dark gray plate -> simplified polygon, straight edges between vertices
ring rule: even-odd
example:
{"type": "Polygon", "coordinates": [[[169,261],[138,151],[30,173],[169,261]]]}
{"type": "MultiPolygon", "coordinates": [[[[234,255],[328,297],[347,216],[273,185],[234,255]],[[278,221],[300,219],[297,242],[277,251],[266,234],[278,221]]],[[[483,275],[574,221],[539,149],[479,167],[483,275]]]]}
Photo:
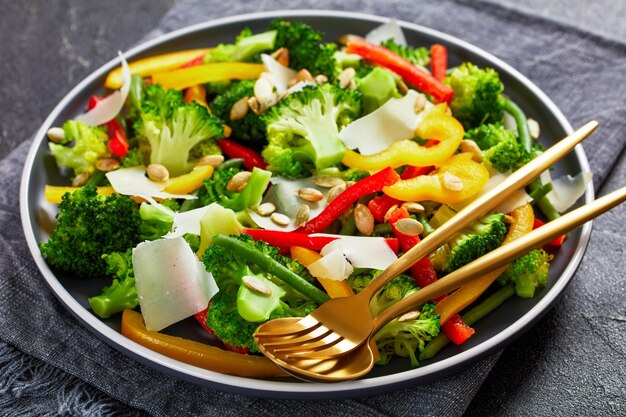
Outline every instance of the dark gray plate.
{"type": "MultiPolygon", "coordinates": [[[[88,310],[87,298],[97,293],[106,283],[102,281],[79,280],[53,272],[41,257],[37,243],[47,239],[47,230],[57,208],[45,201],[43,192],[45,184],[66,185],[69,179],[59,173],[48,151],[45,136],[48,128],[56,126],[84,111],[88,98],[94,94],[104,94],[103,85],[107,73],[120,64],[116,58],[90,75],[63,98],[46,120],[37,134],[24,168],[20,199],[22,220],[27,241],[34,259],[54,293],[73,315],[97,336],[115,348],[143,363],[167,373],[193,382],[240,393],[281,398],[335,398],[371,394],[433,380],[462,369],[509,343],[535,323],[550,308],[571,278],[581,260],[589,238],[591,227],[589,223],[571,234],[552,264],[549,285],[536,297],[529,300],[514,298],[475,325],[476,333],[463,347],[449,346],[440,353],[435,360],[425,361],[420,368],[411,369],[407,359],[397,359],[387,366],[375,368],[367,378],[338,384],[313,384],[290,380],[263,380],[229,376],[187,365],[147,349],[120,335],[119,318],[100,320],[88,310]]],[[[211,46],[221,42],[231,42],[243,27],[248,26],[255,32],[264,30],[272,19],[279,17],[303,21],[326,33],[329,41],[344,33],[364,34],[388,19],[364,14],[329,11],[292,11],[253,14],[217,20],[193,26],[165,35],[136,47],[125,53],[129,60],[183,49],[211,46]]],[[[495,68],[500,74],[507,92],[541,127],[541,142],[548,146],[572,131],[570,124],[550,99],[524,76],[497,58],[457,38],[407,22],[400,22],[410,45],[428,45],[440,42],[448,47],[451,67],[465,61],[495,68]]],[[[574,174],[590,168],[581,146],[556,166],[556,175],[564,173],[574,174]]],[[[193,320],[189,319],[167,329],[168,333],[189,337],[201,341],[212,342],[193,320]]],[[[593,189],[591,183],[585,194],[585,201],[593,200],[593,189]]]]}

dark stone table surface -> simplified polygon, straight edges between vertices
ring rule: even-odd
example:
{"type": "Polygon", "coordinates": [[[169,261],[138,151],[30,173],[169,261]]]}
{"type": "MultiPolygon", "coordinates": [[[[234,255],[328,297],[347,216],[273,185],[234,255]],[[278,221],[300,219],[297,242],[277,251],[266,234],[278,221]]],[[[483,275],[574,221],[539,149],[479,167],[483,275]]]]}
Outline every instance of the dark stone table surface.
{"type": "MultiPolygon", "coordinates": [[[[57,102],[80,80],[114,55],[111,51],[128,49],[155,25],[172,4],[173,0],[94,1],[68,0],[48,2],[34,0],[14,1],[4,0],[0,20],[0,110],[0,159],[35,131],[57,102]]],[[[506,349],[497,364],[467,411],[467,415],[560,415],[562,410],[569,410],[568,414],[602,415],[623,412],[626,392],[623,370],[615,374],[615,384],[608,392],[594,393],[586,388],[597,369],[586,369],[585,364],[575,360],[558,375],[549,371],[549,362],[560,355],[567,355],[566,347],[556,348],[550,343],[536,343],[541,338],[568,340],[553,329],[554,322],[569,312],[558,305],[526,335],[506,349]],[[522,376],[522,363],[530,361],[540,365],[522,376]],[[588,396],[584,404],[595,408],[575,409],[580,396],[588,396]],[[551,402],[540,404],[551,396],[551,402]]],[[[619,0],[598,0],[591,2],[583,0],[509,0],[510,5],[573,24],[615,39],[626,40],[626,2],[619,0]]],[[[612,324],[618,338],[624,338],[624,317],[616,317],[612,324]]],[[[623,154],[613,178],[626,178],[623,154]]],[[[615,354],[618,369],[626,367],[624,351],[615,354]]],[[[573,283],[567,291],[575,291],[578,283],[573,283]]],[[[618,182],[609,180],[612,190],[618,182]]],[[[617,343],[617,350],[622,349],[624,344],[617,343]]]]}

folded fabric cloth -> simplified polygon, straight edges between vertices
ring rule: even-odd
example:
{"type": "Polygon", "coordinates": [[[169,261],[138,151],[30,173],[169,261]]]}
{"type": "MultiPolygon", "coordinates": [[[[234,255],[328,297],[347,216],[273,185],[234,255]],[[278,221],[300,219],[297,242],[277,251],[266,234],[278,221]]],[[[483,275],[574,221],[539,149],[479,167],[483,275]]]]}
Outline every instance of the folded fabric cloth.
{"type": "MultiPolygon", "coordinates": [[[[141,414],[141,410],[154,415],[238,415],[247,414],[279,416],[336,414],[376,416],[381,415],[462,415],[497,359],[497,354],[454,376],[412,388],[360,399],[303,402],[245,397],[195,385],[169,376],[142,365],[112,349],[80,325],[54,297],[32,261],[21,231],[18,204],[19,175],[30,142],[25,142],[0,163],[0,219],[4,226],[0,232],[0,340],[10,345],[0,345],[0,393],[24,392],[30,375],[37,377],[33,383],[42,394],[55,391],[62,411],[83,414],[141,414]],[[69,385],[83,381],[97,388],[86,386],[79,390],[70,390],[69,385]],[[16,347],[35,358],[25,357],[10,346],[16,347]],[[103,392],[132,408],[127,410],[103,392]],[[25,361],[25,367],[15,367],[16,361],[25,361]]],[[[593,118],[600,120],[601,127],[585,144],[597,187],[601,185],[615,164],[626,143],[624,133],[626,110],[622,105],[626,87],[615,74],[623,74],[626,66],[626,47],[622,44],[580,32],[575,29],[491,4],[444,0],[421,2],[418,7],[410,0],[348,2],[316,0],[299,2],[298,8],[317,8],[358,11],[403,19],[456,35],[498,56],[528,76],[551,97],[575,126],[593,118]]],[[[184,0],[174,6],[150,37],[190,24],[224,16],[263,10],[292,9],[291,1],[227,2],[184,0]]],[[[0,400],[0,410],[20,411],[41,414],[49,404],[41,402],[39,410],[5,396],[6,400],[0,400]]],[[[586,271],[580,271],[576,279],[585,280],[596,275],[582,276],[586,271]]]]}

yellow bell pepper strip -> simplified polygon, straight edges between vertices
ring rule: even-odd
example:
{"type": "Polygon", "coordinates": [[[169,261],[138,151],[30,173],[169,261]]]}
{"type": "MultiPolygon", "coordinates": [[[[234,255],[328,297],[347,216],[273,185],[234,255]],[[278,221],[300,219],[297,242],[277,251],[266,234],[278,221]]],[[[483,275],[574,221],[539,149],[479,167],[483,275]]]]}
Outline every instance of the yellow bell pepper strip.
{"type": "MultiPolygon", "coordinates": [[[[341,281],[333,280],[321,277],[317,277],[318,280],[331,298],[339,298],[354,295],[352,289],[346,280],[341,281]]],[[[306,267],[323,257],[317,252],[303,247],[295,246],[290,247],[291,259],[296,260],[306,267]]]]}
{"type": "Polygon", "coordinates": [[[196,102],[209,110],[210,114],[210,109],[206,101],[207,89],[202,85],[195,85],[187,88],[184,93],[183,100],[188,103],[196,102]]]}
{"type": "Polygon", "coordinates": [[[211,82],[232,80],[233,79],[257,79],[266,68],[261,64],[234,62],[221,62],[219,63],[211,63],[179,69],[171,71],[156,73],[152,75],[152,82],[156,84],[161,84],[163,88],[181,90],[196,85],[211,82]]]}
{"type": "Polygon", "coordinates": [[[224,350],[217,347],[186,339],[157,332],[147,330],[140,313],[132,310],[123,310],[121,331],[123,335],[143,346],[169,357],[188,364],[213,371],[231,375],[246,377],[284,377],[290,376],[265,357],[241,354],[224,350]]]}
{"type": "MultiPolygon", "coordinates": [[[[158,72],[166,71],[177,68],[198,57],[205,55],[210,48],[204,48],[200,49],[196,49],[180,51],[141,59],[131,62],[129,67],[131,74],[137,74],[143,77],[151,75],[158,72]]],[[[120,66],[109,73],[105,81],[105,86],[110,89],[119,89],[122,85],[122,71],[120,66]]]]}
{"type": "Polygon", "coordinates": [[[194,167],[192,171],[186,174],[171,178],[167,183],[163,189],[164,192],[175,194],[188,194],[200,188],[203,184],[204,180],[210,178],[214,172],[214,168],[209,165],[204,165],[195,167],[194,167]]]}
{"type": "Polygon", "coordinates": [[[406,165],[421,166],[437,165],[446,160],[455,153],[464,137],[464,130],[462,125],[451,115],[446,114],[447,105],[443,102],[427,111],[415,132],[417,136],[438,142],[429,141],[429,146],[422,146],[410,139],[395,142],[383,151],[372,155],[361,155],[352,150],[347,150],[342,161],[345,166],[366,171],[374,171],[382,169],[388,166],[395,168],[406,165]]]}
{"type": "MultiPolygon", "coordinates": [[[[66,193],[72,193],[80,189],[81,187],[64,186],[60,186],[46,185],[44,191],[44,196],[46,200],[50,203],[55,204],[60,204],[62,200],[62,196],[66,193]]],[[[112,186],[102,186],[97,188],[98,195],[105,196],[109,196],[115,192],[112,186]]]]}
{"type": "MultiPolygon", "coordinates": [[[[508,268],[508,264],[465,284],[453,293],[437,303],[435,312],[440,315],[440,322],[445,323],[448,319],[468,306],[476,300],[497,278],[502,273],[508,268]]],[[[531,204],[526,204],[514,210],[509,215],[515,220],[510,226],[502,245],[509,243],[528,233],[533,229],[534,219],[534,213],[531,204]]]]}
{"type": "Polygon", "coordinates": [[[444,204],[454,204],[464,200],[478,193],[487,183],[489,179],[489,174],[485,166],[472,160],[472,153],[461,153],[453,156],[439,166],[433,174],[420,176],[407,180],[400,181],[390,186],[383,188],[383,192],[391,197],[404,201],[420,201],[429,200],[444,204]],[[462,182],[462,188],[456,191],[446,183],[454,176],[462,182]]]}

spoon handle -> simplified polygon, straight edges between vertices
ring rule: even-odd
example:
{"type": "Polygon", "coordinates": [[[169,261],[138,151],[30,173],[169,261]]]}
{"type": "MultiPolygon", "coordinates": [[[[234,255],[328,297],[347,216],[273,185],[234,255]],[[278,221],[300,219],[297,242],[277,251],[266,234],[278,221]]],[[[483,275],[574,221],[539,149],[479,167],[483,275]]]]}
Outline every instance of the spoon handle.
{"type": "Polygon", "coordinates": [[[388,282],[409,268],[455,235],[462,229],[493,210],[501,204],[514,192],[527,184],[555,163],[597,128],[599,122],[591,121],[580,128],[507,177],[504,181],[485,194],[477,198],[442,226],[438,228],[397,260],[386,269],[359,294],[359,296],[370,300],[374,294],[388,282]]]}
{"type": "Polygon", "coordinates": [[[507,244],[502,246],[440,279],[403,299],[380,313],[374,320],[372,334],[374,334],[388,322],[394,318],[409,311],[422,304],[441,295],[446,294],[466,283],[489,272],[503,267],[518,258],[529,250],[543,246],[555,238],[585,223],[626,200],[626,187],[624,187],[560,217],[507,244]]]}

